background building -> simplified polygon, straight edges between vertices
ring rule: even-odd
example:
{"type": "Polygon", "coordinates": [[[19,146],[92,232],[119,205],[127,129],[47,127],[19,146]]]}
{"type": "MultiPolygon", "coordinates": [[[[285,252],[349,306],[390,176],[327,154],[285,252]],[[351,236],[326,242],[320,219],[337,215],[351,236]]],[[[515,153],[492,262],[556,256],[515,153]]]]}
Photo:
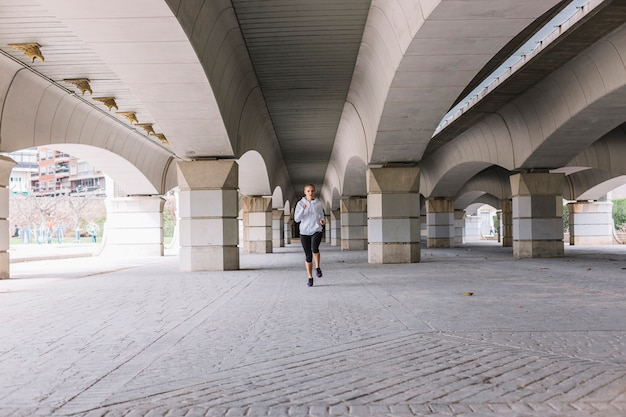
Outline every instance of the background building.
{"type": "Polygon", "coordinates": [[[35,147],[11,153],[7,155],[18,163],[12,170],[9,188],[12,194],[17,194],[41,196],[56,196],[66,194],[82,193],[90,195],[105,195],[105,175],[95,167],[68,154],[44,147],[35,147]]]}

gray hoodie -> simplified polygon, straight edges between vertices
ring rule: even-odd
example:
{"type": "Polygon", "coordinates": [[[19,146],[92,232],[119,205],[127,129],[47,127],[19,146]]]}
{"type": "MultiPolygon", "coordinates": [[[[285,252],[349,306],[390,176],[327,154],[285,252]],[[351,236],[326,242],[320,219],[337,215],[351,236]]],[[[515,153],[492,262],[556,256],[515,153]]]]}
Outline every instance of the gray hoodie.
{"type": "Polygon", "coordinates": [[[322,225],[319,221],[324,219],[324,213],[322,203],[317,199],[309,201],[304,197],[295,205],[294,222],[300,222],[299,231],[300,229],[300,234],[307,235],[313,235],[314,233],[322,231],[322,225]],[[302,207],[306,205],[306,208],[302,207]]]}

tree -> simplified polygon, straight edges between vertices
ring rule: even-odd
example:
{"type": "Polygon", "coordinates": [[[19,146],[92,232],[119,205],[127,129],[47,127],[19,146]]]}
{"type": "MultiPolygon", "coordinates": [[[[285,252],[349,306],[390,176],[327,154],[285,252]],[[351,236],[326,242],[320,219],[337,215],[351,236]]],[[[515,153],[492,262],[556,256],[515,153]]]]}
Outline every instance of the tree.
{"type": "Polygon", "coordinates": [[[614,223],[614,227],[617,229],[626,228],[626,199],[617,199],[613,201],[613,206],[612,211],[614,223]]]}

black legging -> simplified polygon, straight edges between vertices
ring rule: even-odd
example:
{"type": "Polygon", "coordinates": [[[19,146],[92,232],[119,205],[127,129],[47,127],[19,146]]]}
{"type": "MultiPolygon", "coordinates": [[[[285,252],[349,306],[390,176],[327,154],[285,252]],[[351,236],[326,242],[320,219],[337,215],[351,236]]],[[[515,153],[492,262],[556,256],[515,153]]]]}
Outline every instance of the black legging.
{"type": "Polygon", "coordinates": [[[313,253],[319,253],[319,246],[321,242],[322,236],[322,231],[314,233],[313,235],[300,235],[300,239],[305,253],[306,258],[306,262],[312,262],[313,258],[313,253]]]}

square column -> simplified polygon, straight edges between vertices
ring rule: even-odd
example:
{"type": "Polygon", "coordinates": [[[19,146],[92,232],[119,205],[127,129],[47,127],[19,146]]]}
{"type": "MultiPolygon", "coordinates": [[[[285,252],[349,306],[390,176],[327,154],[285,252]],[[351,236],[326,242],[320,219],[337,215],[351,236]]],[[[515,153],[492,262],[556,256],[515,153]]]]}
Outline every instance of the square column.
{"type": "Polygon", "coordinates": [[[267,197],[255,196],[253,197],[243,197],[241,201],[243,212],[243,245],[244,253],[272,253],[272,197],[267,197]]]}
{"type": "Polygon", "coordinates": [[[239,270],[238,227],[238,167],[236,161],[222,160],[214,161],[179,161],[177,167],[180,192],[180,271],[202,271],[239,270]]]}
{"type": "Polygon", "coordinates": [[[426,201],[427,219],[428,230],[427,245],[428,248],[450,248],[454,247],[455,232],[454,211],[454,201],[447,199],[430,199],[426,201]]]}
{"type": "Polygon", "coordinates": [[[367,248],[367,197],[348,197],[341,199],[341,250],[366,250],[367,248]]]}
{"type": "Polygon", "coordinates": [[[273,209],[272,212],[272,247],[285,247],[284,230],[284,209],[273,209]]]}
{"type": "Polygon", "coordinates": [[[555,257],[562,257],[564,253],[562,213],[563,215],[563,205],[562,194],[565,181],[565,175],[561,173],[521,173],[510,176],[512,194],[513,246],[514,258],[555,257]]]}
{"type": "Polygon", "coordinates": [[[326,242],[330,243],[332,238],[331,235],[331,228],[330,221],[331,217],[330,213],[325,213],[324,218],[325,223],[324,230],[325,234],[324,235],[324,242],[326,242]]]}
{"type": "Polygon", "coordinates": [[[503,247],[513,247],[513,211],[512,200],[506,199],[501,201],[501,242],[503,247]]]}
{"type": "Polygon", "coordinates": [[[292,215],[285,214],[284,217],[284,225],[283,223],[284,231],[284,238],[285,244],[290,244],[291,242],[292,236],[291,221],[292,223],[291,216],[292,215]]]}
{"type": "Polygon", "coordinates": [[[569,215],[569,224],[570,234],[569,241],[570,245],[610,245],[615,243],[613,235],[614,226],[612,212],[613,202],[594,202],[582,201],[580,202],[568,203],[569,215]]]}
{"type": "Polygon", "coordinates": [[[367,199],[368,219],[368,262],[373,263],[414,263],[420,261],[420,200],[419,189],[420,169],[416,167],[387,167],[385,168],[369,168],[367,176],[367,183],[368,195],[367,199]]]}
{"type": "Polygon", "coordinates": [[[106,198],[105,202],[107,213],[107,218],[104,228],[104,245],[101,254],[105,256],[125,257],[130,256],[163,256],[164,252],[163,235],[163,209],[165,200],[159,196],[131,196],[123,197],[106,198]]]}
{"type": "Polygon", "coordinates": [[[330,214],[330,218],[331,240],[331,246],[341,246],[341,210],[331,210],[330,214]]]}
{"type": "Polygon", "coordinates": [[[8,187],[10,180],[11,171],[16,164],[14,160],[8,157],[0,155],[0,279],[10,279],[10,258],[9,254],[10,238],[10,227],[8,219],[9,215],[9,191],[8,187]]]}
{"type": "Polygon", "coordinates": [[[465,231],[465,210],[454,210],[454,244],[459,245],[463,243],[463,239],[465,231]]]}

